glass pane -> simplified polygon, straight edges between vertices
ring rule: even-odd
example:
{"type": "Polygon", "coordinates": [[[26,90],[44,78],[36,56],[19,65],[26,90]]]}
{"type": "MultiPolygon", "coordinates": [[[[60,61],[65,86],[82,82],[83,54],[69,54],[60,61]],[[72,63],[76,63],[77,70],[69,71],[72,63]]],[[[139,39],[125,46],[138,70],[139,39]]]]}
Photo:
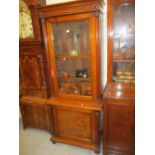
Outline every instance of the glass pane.
{"type": "Polygon", "coordinates": [[[71,56],[88,55],[89,53],[89,24],[88,20],[83,20],[83,21],[65,22],[58,23],[52,24],[53,30],[53,37],[55,45],[54,47],[55,49],[56,56],[67,56],[67,55],[71,56]]]}
{"type": "Polygon", "coordinates": [[[123,83],[134,83],[135,81],[135,65],[134,61],[133,63],[129,61],[130,62],[124,62],[126,63],[122,62],[114,62],[113,65],[113,81],[123,83]]]}
{"type": "Polygon", "coordinates": [[[130,82],[134,82],[135,54],[135,8],[133,4],[124,4],[120,5],[114,6],[114,23],[113,42],[113,81],[118,82],[123,82],[127,83],[130,82]],[[127,76],[130,75],[130,77],[127,76]],[[133,80],[128,80],[131,79],[133,80]]]}
{"type": "Polygon", "coordinates": [[[89,24],[88,20],[82,20],[80,21],[66,22],[56,23],[52,24],[53,37],[56,63],[57,75],[58,79],[59,93],[90,96],[91,95],[92,95],[91,85],[90,66],[90,58],[89,53],[90,55],[89,46],[89,24]]]}

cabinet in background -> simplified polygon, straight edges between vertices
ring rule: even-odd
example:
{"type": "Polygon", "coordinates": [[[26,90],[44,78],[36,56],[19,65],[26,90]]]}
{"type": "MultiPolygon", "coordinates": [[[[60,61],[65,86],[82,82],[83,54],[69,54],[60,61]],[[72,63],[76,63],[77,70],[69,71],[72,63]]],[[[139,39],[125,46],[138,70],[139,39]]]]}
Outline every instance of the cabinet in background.
{"type": "Polygon", "coordinates": [[[112,154],[121,155],[134,155],[135,151],[134,146],[135,137],[134,133],[135,127],[134,123],[135,117],[135,85],[135,0],[108,0],[107,2],[108,6],[107,7],[108,13],[107,17],[108,21],[107,31],[108,51],[107,58],[108,62],[107,69],[107,83],[104,91],[102,103],[103,103],[104,119],[103,124],[104,128],[103,133],[103,145],[104,155],[114,155],[112,154]]]}

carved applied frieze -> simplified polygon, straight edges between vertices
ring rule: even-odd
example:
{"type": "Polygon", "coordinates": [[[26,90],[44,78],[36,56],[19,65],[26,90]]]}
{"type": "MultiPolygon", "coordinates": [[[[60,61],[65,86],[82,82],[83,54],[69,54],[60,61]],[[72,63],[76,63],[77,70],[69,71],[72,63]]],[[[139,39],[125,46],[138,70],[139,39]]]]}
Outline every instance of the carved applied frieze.
{"type": "Polygon", "coordinates": [[[20,68],[21,78],[23,85],[23,86],[26,90],[27,88],[30,89],[40,89],[41,87],[41,81],[40,74],[41,76],[40,70],[40,66],[38,61],[36,57],[34,56],[20,56],[20,68]]]}

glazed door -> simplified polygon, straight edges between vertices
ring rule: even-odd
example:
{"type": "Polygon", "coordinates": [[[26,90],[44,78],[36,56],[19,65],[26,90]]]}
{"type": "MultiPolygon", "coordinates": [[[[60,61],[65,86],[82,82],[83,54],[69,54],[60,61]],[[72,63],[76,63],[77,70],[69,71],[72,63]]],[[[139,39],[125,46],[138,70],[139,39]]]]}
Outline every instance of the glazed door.
{"type": "Polygon", "coordinates": [[[109,0],[108,11],[109,9],[108,16],[108,51],[109,62],[108,71],[108,80],[109,82],[130,83],[134,83],[135,81],[135,7],[134,0],[118,1],[111,1],[109,0]]]}
{"type": "Polygon", "coordinates": [[[78,98],[89,99],[96,95],[96,67],[96,41],[95,43],[96,33],[95,16],[92,14],[85,13],[87,14],[70,15],[68,16],[56,17],[46,20],[46,29],[48,49],[51,75],[51,79],[53,83],[54,93],[55,96],[60,97],[78,98]]]}

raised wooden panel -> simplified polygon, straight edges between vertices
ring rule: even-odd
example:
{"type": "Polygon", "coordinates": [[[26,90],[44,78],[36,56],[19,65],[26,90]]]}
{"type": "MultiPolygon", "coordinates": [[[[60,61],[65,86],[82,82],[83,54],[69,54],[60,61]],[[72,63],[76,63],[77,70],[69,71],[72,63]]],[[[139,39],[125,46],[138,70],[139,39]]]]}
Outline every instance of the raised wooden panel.
{"type": "Polygon", "coordinates": [[[67,136],[69,137],[86,139],[90,140],[91,136],[91,130],[90,128],[91,124],[91,120],[90,115],[89,113],[85,113],[73,111],[60,109],[57,109],[57,118],[59,129],[59,135],[62,136],[67,136]]]}
{"type": "Polygon", "coordinates": [[[41,41],[30,41],[28,42],[20,42],[20,55],[19,59],[20,65],[20,83],[22,87],[22,94],[26,96],[31,96],[43,98],[48,98],[46,97],[51,96],[52,93],[50,88],[51,86],[48,82],[48,78],[46,64],[44,54],[44,49],[41,41]]]}
{"type": "Polygon", "coordinates": [[[135,127],[134,122],[135,124],[134,118],[135,120],[134,111],[134,100],[118,99],[104,99],[104,127],[103,138],[104,154],[107,155],[114,155],[112,154],[121,155],[134,155],[135,135],[135,131],[134,133],[135,127]]]}
{"type": "Polygon", "coordinates": [[[47,115],[47,111],[45,106],[35,106],[35,123],[37,128],[43,129],[47,129],[48,127],[47,115]]]}
{"type": "Polygon", "coordinates": [[[121,147],[127,148],[133,144],[133,135],[132,131],[131,114],[131,108],[128,107],[123,105],[109,105],[108,109],[109,111],[109,117],[108,122],[109,120],[109,127],[108,125],[109,131],[109,136],[108,141],[109,145],[113,145],[121,147]]]}
{"type": "Polygon", "coordinates": [[[21,112],[22,116],[23,123],[23,127],[26,128],[27,126],[34,127],[34,111],[32,110],[34,110],[31,105],[20,105],[21,112]]]}
{"type": "Polygon", "coordinates": [[[51,141],[56,142],[61,142],[73,145],[80,146],[87,148],[92,149],[98,152],[100,151],[99,144],[100,146],[99,135],[99,112],[94,110],[89,110],[81,108],[75,108],[60,106],[54,105],[52,106],[53,112],[53,116],[51,112],[51,117],[53,117],[54,125],[54,135],[51,139],[51,141]]]}
{"type": "Polygon", "coordinates": [[[31,127],[32,127],[45,130],[49,131],[51,133],[53,132],[52,127],[52,122],[49,123],[49,119],[48,114],[49,112],[48,107],[47,105],[31,104],[23,103],[25,104],[21,103],[23,104],[20,104],[21,114],[22,114],[23,126],[24,128],[31,127]]]}
{"type": "Polygon", "coordinates": [[[41,73],[39,64],[38,59],[34,56],[21,56],[20,59],[20,68],[21,76],[23,84],[23,88],[32,89],[40,89],[41,87],[41,73]]]}

